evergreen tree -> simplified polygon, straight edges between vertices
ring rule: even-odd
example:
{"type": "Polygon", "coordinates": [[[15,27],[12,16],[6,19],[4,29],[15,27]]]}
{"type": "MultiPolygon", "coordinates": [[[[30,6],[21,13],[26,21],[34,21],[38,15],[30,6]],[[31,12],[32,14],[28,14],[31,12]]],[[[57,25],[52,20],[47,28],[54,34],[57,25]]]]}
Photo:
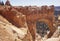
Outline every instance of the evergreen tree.
{"type": "Polygon", "coordinates": [[[4,2],[2,1],[0,1],[0,5],[4,5],[4,2]]]}
{"type": "Polygon", "coordinates": [[[11,1],[7,0],[5,4],[6,5],[11,6],[10,2],[11,1]]]}
{"type": "Polygon", "coordinates": [[[4,2],[2,0],[2,5],[4,5],[4,2]]]}

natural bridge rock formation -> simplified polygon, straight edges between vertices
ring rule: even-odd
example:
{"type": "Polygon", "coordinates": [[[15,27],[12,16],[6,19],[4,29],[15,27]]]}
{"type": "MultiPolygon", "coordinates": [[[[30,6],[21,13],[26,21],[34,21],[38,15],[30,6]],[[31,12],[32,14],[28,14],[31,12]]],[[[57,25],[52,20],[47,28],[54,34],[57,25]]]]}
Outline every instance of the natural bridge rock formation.
{"type": "MultiPolygon", "coordinates": [[[[47,38],[50,38],[56,30],[56,28],[53,26],[53,23],[54,23],[54,19],[56,19],[54,18],[54,6],[52,5],[52,6],[42,6],[42,7],[35,7],[35,6],[25,6],[25,7],[20,6],[20,7],[14,7],[14,6],[0,6],[0,15],[3,16],[7,21],[5,21],[1,19],[3,21],[0,28],[2,29],[1,31],[3,30],[3,31],[5,31],[6,33],[9,33],[9,36],[7,34],[5,36],[2,36],[2,37],[5,37],[7,35],[8,37],[12,37],[6,40],[5,41],[8,41],[9,39],[11,39],[11,41],[18,41],[19,40],[20,41],[23,40],[23,41],[35,41],[36,38],[36,34],[37,32],[36,31],[37,29],[36,29],[37,27],[36,27],[36,22],[38,21],[38,22],[42,22],[48,24],[49,27],[49,30],[50,30],[49,34],[47,35],[47,38]],[[18,38],[18,40],[15,40],[16,38],[15,37],[16,37],[16,35],[14,33],[18,34],[17,36],[19,37],[17,37],[18,38]],[[8,27],[7,26],[4,26],[4,24],[7,24],[8,25],[8,27]],[[11,31],[11,33],[8,32],[11,31]],[[4,27],[5,29],[3,29],[4,27]],[[6,30],[8,30],[7,32],[6,30]],[[10,29],[12,29],[10,30],[10,29]],[[2,24],[3,24],[3,25],[2,24]],[[22,29],[22,30],[21,30],[22,29]],[[13,38],[13,39],[12,39],[13,38]]],[[[1,32],[4,33],[4,32],[1,32]]],[[[2,35],[2,34],[1,34],[2,35]]],[[[5,38],[4,38],[5,39],[5,38]]],[[[3,41],[4,41],[4,40],[3,41]]]]}
{"type": "Polygon", "coordinates": [[[20,7],[21,8],[15,7],[14,8],[25,15],[26,15],[26,19],[28,26],[29,29],[33,37],[34,40],[36,36],[36,23],[37,21],[46,23],[47,24],[48,24],[50,31],[49,35],[48,33],[48,38],[50,38],[52,36],[56,29],[53,25],[55,17],[54,19],[54,6],[53,5],[51,6],[44,6],[40,7],[32,6],[20,7]]]}

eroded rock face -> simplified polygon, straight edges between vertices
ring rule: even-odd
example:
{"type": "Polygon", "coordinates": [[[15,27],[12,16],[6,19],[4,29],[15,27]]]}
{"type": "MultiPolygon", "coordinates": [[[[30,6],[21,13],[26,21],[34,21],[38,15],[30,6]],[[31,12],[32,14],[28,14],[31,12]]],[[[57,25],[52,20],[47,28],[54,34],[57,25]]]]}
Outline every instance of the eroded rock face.
{"type": "MultiPolygon", "coordinates": [[[[2,41],[25,41],[23,40],[28,41],[32,41],[32,37],[29,31],[28,32],[28,27],[24,27],[24,26],[21,28],[16,27],[13,25],[3,17],[1,15],[0,17],[0,36],[1,34],[0,39],[2,41]]],[[[26,22],[25,25],[27,25],[26,22]]]]}
{"type": "Polygon", "coordinates": [[[53,37],[57,38],[58,37],[60,36],[60,27],[58,26],[56,30],[52,36],[53,37]]]}
{"type": "Polygon", "coordinates": [[[12,24],[8,22],[5,18],[0,15],[0,21],[1,21],[7,24],[12,24]]]}
{"type": "Polygon", "coordinates": [[[0,41],[15,41],[14,34],[13,36],[12,32],[8,33],[10,32],[5,29],[6,26],[0,24],[0,41]]]}
{"type": "MultiPolygon", "coordinates": [[[[25,7],[19,8],[19,11],[16,9],[14,8],[9,6],[5,6],[3,7],[1,6],[1,8],[0,8],[0,14],[5,17],[9,22],[12,23],[11,26],[9,26],[10,24],[8,22],[6,22],[8,24],[8,27],[10,29],[11,28],[12,30],[11,31],[14,37],[13,38],[14,38],[15,36],[14,36],[14,33],[16,34],[17,32],[19,37],[17,38],[18,39],[18,41],[21,41],[21,38],[23,41],[32,41],[32,37],[33,37],[33,41],[35,41],[35,38],[36,38],[36,21],[42,21],[46,23],[49,25],[50,33],[49,33],[48,37],[51,37],[55,30],[55,28],[53,27],[53,14],[54,14],[54,6],[50,6],[49,8],[48,6],[42,6],[41,9],[37,9],[38,7],[37,8],[34,8],[34,7],[26,7],[26,8],[25,7]],[[31,35],[33,36],[31,37],[31,35]],[[27,24],[29,24],[27,25],[27,24]],[[13,26],[13,25],[15,25],[13,26]],[[17,26],[15,27],[15,26],[17,26]],[[12,30],[14,30],[12,31],[12,30]],[[13,33],[13,32],[15,32],[13,33]],[[20,36],[20,35],[22,35],[20,36]],[[27,35],[25,36],[25,35],[27,35]],[[12,24],[13,24],[13,25],[12,24]],[[30,33],[31,33],[31,34],[30,33]],[[19,39],[18,38],[19,38],[19,39]]],[[[15,41],[17,41],[16,39],[15,41]]],[[[3,24],[5,21],[4,21],[3,24]]],[[[10,31],[7,29],[7,30],[10,31]]]]}
{"type": "Polygon", "coordinates": [[[10,25],[0,22],[0,30],[1,28],[0,33],[1,31],[0,36],[1,34],[0,39],[1,37],[2,41],[6,41],[4,40],[9,41],[14,41],[18,39],[19,40],[24,40],[29,41],[27,40],[32,41],[32,38],[30,36],[31,36],[29,32],[27,33],[28,30],[24,28],[20,29],[12,25],[10,25]],[[25,36],[28,35],[29,35],[29,36],[25,36]],[[26,38],[25,39],[25,37],[26,37],[26,38]],[[6,38],[7,38],[7,39],[6,40],[6,38]]]}
{"type": "Polygon", "coordinates": [[[53,5],[51,6],[44,6],[40,7],[34,6],[29,6],[17,8],[15,9],[17,10],[27,16],[26,17],[26,18],[30,32],[32,36],[35,36],[35,37],[32,38],[35,39],[36,36],[36,21],[40,21],[41,23],[41,21],[47,23],[51,32],[48,34],[48,38],[50,38],[53,34],[56,29],[53,27],[53,23],[54,19],[53,20],[54,16],[54,6],[53,5]],[[34,31],[31,31],[32,30],[34,31]]]}

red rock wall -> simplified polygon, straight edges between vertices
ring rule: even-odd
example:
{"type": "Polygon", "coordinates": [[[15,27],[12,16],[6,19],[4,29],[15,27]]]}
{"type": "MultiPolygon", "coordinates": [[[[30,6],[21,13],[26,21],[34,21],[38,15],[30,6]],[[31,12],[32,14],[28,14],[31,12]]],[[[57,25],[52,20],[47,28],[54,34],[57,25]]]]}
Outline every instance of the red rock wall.
{"type": "Polygon", "coordinates": [[[23,27],[24,26],[24,23],[26,21],[28,25],[29,30],[33,38],[33,41],[35,41],[35,38],[36,38],[36,21],[42,20],[44,22],[47,23],[49,26],[50,31],[52,31],[49,33],[48,37],[51,37],[55,30],[57,30],[53,27],[53,19],[54,19],[54,6],[53,5],[52,6],[33,7],[33,6],[20,7],[18,8],[18,7],[10,7],[10,8],[8,8],[7,10],[5,8],[2,13],[0,14],[7,18],[9,21],[12,22],[12,24],[13,24],[19,27],[23,27]],[[26,16],[26,20],[25,17],[23,15],[25,15],[26,16]],[[19,13],[22,13],[22,14],[19,13]],[[11,9],[13,9],[11,10],[11,9]],[[22,15],[22,14],[24,14],[22,15]],[[6,15],[8,15],[6,16],[6,15]],[[19,15],[21,15],[19,16],[19,15]],[[13,10],[14,9],[14,10],[13,10]],[[5,10],[5,11],[4,10],[5,10]],[[13,11],[12,10],[13,10],[13,11]],[[17,24],[18,24],[18,25],[17,24]]]}
{"type": "MultiPolygon", "coordinates": [[[[32,36],[36,36],[36,31],[35,33],[36,29],[36,24],[33,24],[37,22],[35,21],[41,20],[46,23],[49,25],[49,28],[51,32],[49,33],[48,37],[51,37],[55,30],[57,30],[53,27],[54,15],[54,6],[52,5],[53,6],[48,6],[36,7],[31,6],[27,7],[29,6],[23,7],[19,8],[21,9],[16,8],[14,9],[18,9],[17,10],[25,15],[26,15],[26,17],[29,29],[32,35],[32,36]],[[44,19],[45,19],[46,20],[44,20],[44,19]],[[34,27],[34,25],[35,25],[35,26],[34,27]],[[43,19],[43,20],[42,20],[42,19],[43,19]]],[[[32,38],[35,39],[35,37],[32,38]]]]}

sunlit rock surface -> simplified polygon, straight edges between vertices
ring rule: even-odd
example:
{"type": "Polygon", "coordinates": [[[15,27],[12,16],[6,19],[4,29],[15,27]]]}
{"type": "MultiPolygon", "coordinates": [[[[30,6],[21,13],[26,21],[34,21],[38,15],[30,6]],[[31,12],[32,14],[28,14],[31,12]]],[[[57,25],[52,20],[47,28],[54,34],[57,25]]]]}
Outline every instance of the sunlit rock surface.
{"type": "Polygon", "coordinates": [[[27,27],[23,28],[19,28],[13,25],[3,17],[0,15],[0,33],[1,37],[0,35],[0,41],[25,41],[23,40],[28,41],[32,41],[32,37],[30,33],[31,32],[29,32],[27,27]]]}
{"type": "Polygon", "coordinates": [[[49,8],[48,6],[43,6],[40,8],[40,7],[32,7],[32,6],[31,7],[28,6],[28,7],[19,7],[19,8],[16,8],[12,6],[12,7],[11,6],[8,6],[6,5],[6,6],[0,6],[0,34],[1,36],[0,36],[0,41],[52,41],[53,40],[53,41],[59,41],[60,38],[60,27],[57,28],[57,29],[55,29],[55,27],[53,27],[53,24],[55,21],[54,21],[54,17],[53,17],[54,16],[53,13],[54,13],[54,9],[53,8],[54,6],[50,6],[49,8]],[[46,36],[42,37],[36,32],[36,21],[42,21],[48,24],[50,31],[48,34],[46,34],[46,36]],[[48,36],[51,38],[48,38],[48,36]],[[55,30],[57,30],[55,31],[55,30]],[[40,10],[41,9],[41,10],[40,10]],[[49,34],[49,35],[48,35],[49,34]]]}

